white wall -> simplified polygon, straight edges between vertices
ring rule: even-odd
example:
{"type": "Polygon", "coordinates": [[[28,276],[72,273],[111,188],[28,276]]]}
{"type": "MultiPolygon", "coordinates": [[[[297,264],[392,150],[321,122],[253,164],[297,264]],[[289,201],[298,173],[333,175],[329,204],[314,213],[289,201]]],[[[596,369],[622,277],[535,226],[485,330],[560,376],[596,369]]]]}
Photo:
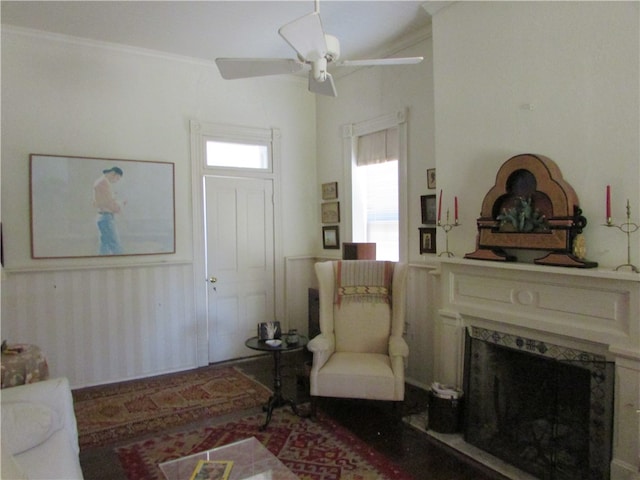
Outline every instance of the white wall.
{"type": "MultiPolygon", "coordinates": [[[[265,128],[278,127],[282,135],[282,177],[283,256],[313,254],[316,244],[315,97],[307,92],[305,79],[272,78],[234,81],[222,81],[214,64],[85,42],[10,28],[2,28],[2,216],[6,275],[2,282],[2,337],[12,342],[38,342],[49,356],[52,375],[68,375],[74,386],[107,382],[195,366],[195,355],[186,353],[195,348],[194,307],[192,269],[192,225],[189,120],[265,128]],[[57,260],[31,260],[30,253],[29,203],[29,153],[68,155],[175,162],[176,254],[158,256],[57,260]]],[[[284,292],[280,292],[278,302],[284,303],[284,292]]]]}
{"type": "MultiPolygon", "coordinates": [[[[479,214],[482,200],[493,184],[499,167],[511,156],[522,153],[542,154],[554,160],[579,197],[582,210],[589,223],[584,232],[588,249],[587,258],[609,268],[626,262],[626,237],[618,230],[601,227],[605,217],[605,186],[610,183],[613,192],[612,207],[615,222],[624,221],[626,199],[630,200],[633,222],[640,223],[640,149],[639,2],[455,2],[433,16],[436,150],[439,189],[444,191],[444,203],[452,207],[454,195],[459,195],[461,226],[450,234],[450,243],[457,256],[475,250],[475,221],[479,214]]],[[[637,266],[640,262],[640,234],[632,235],[632,260],[637,266]]]]}

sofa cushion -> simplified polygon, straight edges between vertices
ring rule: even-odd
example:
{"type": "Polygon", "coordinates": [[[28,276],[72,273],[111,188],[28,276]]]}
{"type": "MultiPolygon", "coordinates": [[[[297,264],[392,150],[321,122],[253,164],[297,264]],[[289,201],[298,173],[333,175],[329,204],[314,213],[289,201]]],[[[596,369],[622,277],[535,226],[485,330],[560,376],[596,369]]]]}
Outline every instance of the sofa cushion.
{"type": "Polygon", "coordinates": [[[9,453],[15,455],[37,446],[48,439],[55,431],[61,428],[61,423],[54,411],[45,404],[25,402],[3,402],[0,408],[0,422],[3,446],[8,448],[9,453]]]}
{"type": "Polygon", "coordinates": [[[28,478],[16,461],[14,456],[9,452],[9,446],[5,445],[4,439],[0,445],[0,477],[4,480],[25,480],[28,478]]]}
{"type": "Polygon", "coordinates": [[[80,464],[69,436],[64,429],[60,429],[52,434],[48,440],[33,448],[15,456],[17,462],[23,469],[30,480],[81,480],[83,476],[80,464]]]}

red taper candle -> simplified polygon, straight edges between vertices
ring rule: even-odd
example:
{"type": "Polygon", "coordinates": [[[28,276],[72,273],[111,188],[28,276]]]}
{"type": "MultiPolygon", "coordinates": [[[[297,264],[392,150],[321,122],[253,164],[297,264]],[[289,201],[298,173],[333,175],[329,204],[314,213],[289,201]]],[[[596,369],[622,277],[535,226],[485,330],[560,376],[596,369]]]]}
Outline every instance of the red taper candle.
{"type": "Polygon", "coordinates": [[[442,199],[442,190],[440,190],[439,198],[438,209],[437,221],[440,222],[441,220],[442,199]]]}
{"type": "Polygon", "coordinates": [[[607,222],[611,217],[611,196],[610,185],[606,185],[606,216],[607,222]]]}
{"type": "Polygon", "coordinates": [[[456,195],[454,198],[454,219],[457,224],[458,218],[458,198],[456,195]]]}

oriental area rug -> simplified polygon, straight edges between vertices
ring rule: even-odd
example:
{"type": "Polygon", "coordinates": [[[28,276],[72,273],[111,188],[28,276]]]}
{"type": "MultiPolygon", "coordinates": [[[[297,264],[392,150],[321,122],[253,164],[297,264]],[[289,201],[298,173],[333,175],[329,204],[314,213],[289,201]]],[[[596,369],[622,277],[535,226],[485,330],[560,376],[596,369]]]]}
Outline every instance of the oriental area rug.
{"type": "Polygon", "coordinates": [[[116,448],[116,452],[129,480],[160,480],[164,478],[158,467],[159,463],[207,450],[247,438],[256,437],[265,447],[302,480],[408,480],[412,478],[379,453],[374,450],[344,428],[321,413],[314,420],[297,417],[287,407],[276,410],[266,431],[259,430],[265,419],[264,414],[255,414],[221,424],[196,428],[139,441],[116,448]]]}
{"type": "Polygon", "coordinates": [[[240,412],[267,403],[271,391],[234,367],[204,367],[191,371],[120,383],[77,390],[73,392],[75,413],[78,425],[80,449],[109,444],[187,424],[198,420],[240,412]]]}

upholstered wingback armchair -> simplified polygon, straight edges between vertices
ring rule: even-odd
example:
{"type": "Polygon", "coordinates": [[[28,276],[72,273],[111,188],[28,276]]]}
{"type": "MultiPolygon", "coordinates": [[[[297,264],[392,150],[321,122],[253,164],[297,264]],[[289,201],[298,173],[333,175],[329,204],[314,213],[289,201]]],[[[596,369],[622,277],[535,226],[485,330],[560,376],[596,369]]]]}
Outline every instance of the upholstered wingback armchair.
{"type": "Polygon", "coordinates": [[[315,268],[319,284],[320,328],[321,333],[309,342],[308,348],[313,354],[313,363],[310,376],[310,391],[314,411],[317,397],[335,397],[398,401],[404,400],[404,371],[409,352],[409,348],[402,335],[405,321],[406,264],[378,261],[356,260],[352,261],[335,261],[316,263],[315,268]]]}

